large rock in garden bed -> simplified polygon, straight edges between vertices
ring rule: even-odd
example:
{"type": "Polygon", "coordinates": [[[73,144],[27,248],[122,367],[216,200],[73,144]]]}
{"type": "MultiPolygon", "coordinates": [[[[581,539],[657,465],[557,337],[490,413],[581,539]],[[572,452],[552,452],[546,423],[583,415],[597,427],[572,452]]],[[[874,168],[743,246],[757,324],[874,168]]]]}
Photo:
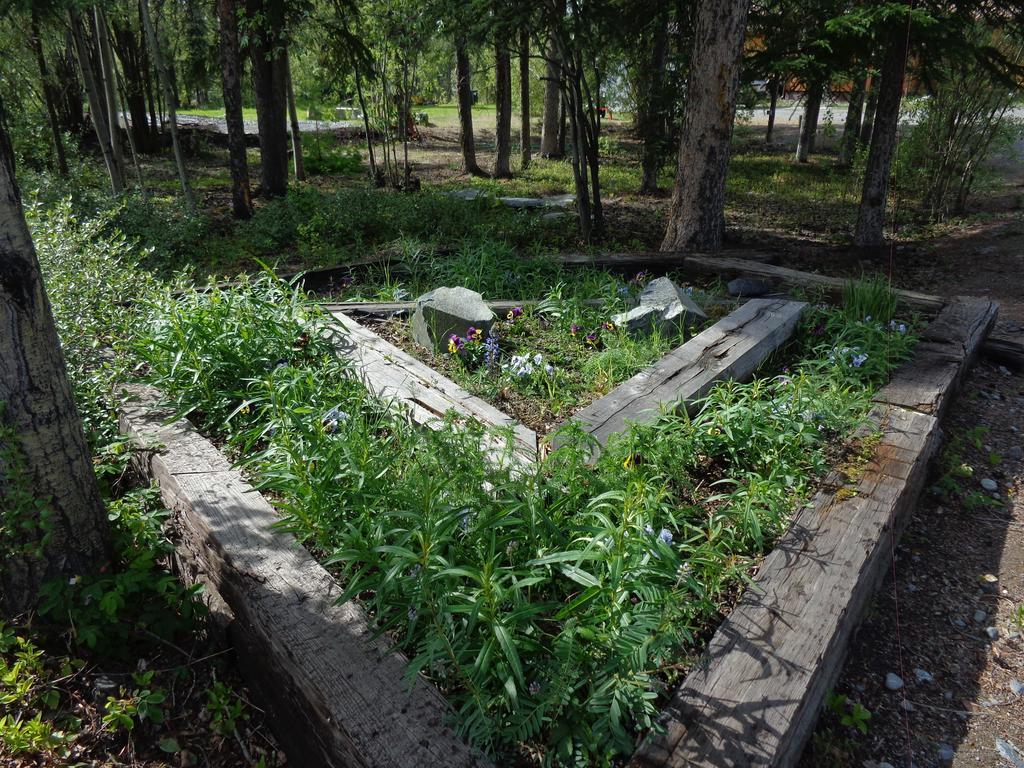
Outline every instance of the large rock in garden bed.
{"type": "Polygon", "coordinates": [[[445,348],[449,337],[454,334],[465,337],[470,327],[476,328],[488,333],[496,317],[478,293],[462,287],[440,287],[421,296],[416,300],[416,309],[412,319],[413,339],[423,347],[436,350],[445,348]]]}
{"type": "Polygon", "coordinates": [[[634,335],[647,334],[657,330],[663,335],[674,334],[684,327],[690,328],[708,317],[706,313],[694,302],[692,298],[667,277],[661,277],[651,281],[640,295],[638,305],[627,312],[613,316],[612,321],[615,325],[634,335]]]}

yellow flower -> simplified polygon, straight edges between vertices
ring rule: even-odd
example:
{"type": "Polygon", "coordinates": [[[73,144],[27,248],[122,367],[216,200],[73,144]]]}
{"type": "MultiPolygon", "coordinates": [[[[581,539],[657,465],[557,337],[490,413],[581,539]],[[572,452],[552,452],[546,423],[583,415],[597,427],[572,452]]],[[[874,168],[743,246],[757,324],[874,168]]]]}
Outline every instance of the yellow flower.
{"type": "Polygon", "coordinates": [[[622,465],[626,470],[630,469],[633,465],[633,456],[629,454],[623,462],[622,465]]]}

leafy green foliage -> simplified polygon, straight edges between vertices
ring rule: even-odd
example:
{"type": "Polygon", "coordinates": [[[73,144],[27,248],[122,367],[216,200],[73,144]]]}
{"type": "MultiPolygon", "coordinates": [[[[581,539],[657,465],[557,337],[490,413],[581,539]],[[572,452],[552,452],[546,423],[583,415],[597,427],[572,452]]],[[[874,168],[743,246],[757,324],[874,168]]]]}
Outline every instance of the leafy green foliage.
{"type": "MultiPolygon", "coordinates": [[[[460,733],[504,761],[523,748],[538,750],[547,764],[602,763],[632,751],[635,731],[653,725],[656,697],[675,676],[678,663],[715,621],[724,601],[756,557],[768,549],[829,463],[829,458],[867,410],[870,393],[909,349],[912,335],[834,310],[815,308],[793,351],[790,372],[745,384],[723,383],[710,393],[693,418],[670,414],[614,438],[590,467],[591,445],[578,429],[567,428],[567,442],[531,474],[487,461],[479,425],[435,430],[415,430],[403,414],[369,396],[344,362],[323,342],[324,324],[315,307],[293,291],[262,278],[239,287],[154,301],[149,327],[136,346],[154,381],[178,407],[225,440],[250,475],[275,498],[284,526],[323,554],[345,584],[345,598],[358,597],[410,658],[409,674],[425,673],[448,695],[460,733]],[[834,349],[854,342],[868,359],[858,366],[834,349]]],[[[555,313],[573,308],[553,300],[546,307],[555,313]]]]}

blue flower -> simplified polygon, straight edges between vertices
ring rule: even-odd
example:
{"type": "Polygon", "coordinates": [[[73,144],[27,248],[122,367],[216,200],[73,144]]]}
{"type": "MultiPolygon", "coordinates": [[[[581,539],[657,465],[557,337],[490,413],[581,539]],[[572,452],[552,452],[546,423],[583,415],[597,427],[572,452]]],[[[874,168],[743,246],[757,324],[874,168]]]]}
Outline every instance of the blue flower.
{"type": "Polygon", "coordinates": [[[644,529],[645,533],[649,535],[653,535],[654,531],[653,527],[649,524],[647,524],[644,529]]]}
{"type": "Polygon", "coordinates": [[[417,609],[410,607],[407,612],[407,619],[411,622],[415,621],[418,615],[417,609]]]}
{"type": "Polygon", "coordinates": [[[673,534],[667,529],[664,528],[659,532],[658,537],[663,543],[667,544],[671,544],[673,540],[673,534]]]}
{"type": "Polygon", "coordinates": [[[868,357],[867,353],[862,353],[854,356],[851,361],[851,365],[856,368],[859,368],[867,361],[868,357]]]}
{"type": "Polygon", "coordinates": [[[534,681],[529,684],[528,688],[530,695],[535,696],[539,694],[542,687],[540,683],[536,681],[534,681]]]}
{"type": "Polygon", "coordinates": [[[340,423],[346,422],[350,419],[350,415],[342,409],[340,404],[332,408],[322,416],[322,422],[325,432],[332,433],[336,431],[340,423]]]}

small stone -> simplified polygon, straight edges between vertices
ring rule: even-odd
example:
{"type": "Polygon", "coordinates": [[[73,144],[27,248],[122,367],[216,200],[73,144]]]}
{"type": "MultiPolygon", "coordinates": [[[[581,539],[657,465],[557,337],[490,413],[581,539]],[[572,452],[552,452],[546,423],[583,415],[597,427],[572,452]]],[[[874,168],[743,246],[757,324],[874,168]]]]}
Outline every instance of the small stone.
{"type": "Polygon", "coordinates": [[[740,297],[759,297],[771,291],[772,286],[763,280],[752,278],[741,277],[731,280],[727,285],[728,292],[731,296],[740,297]]]}
{"type": "Polygon", "coordinates": [[[934,681],[933,675],[929,672],[920,668],[915,668],[914,670],[915,678],[919,684],[930,683],[934,681]]]}
{"type": "Polygon", "coordinates": [[[1024,448],[1020,445],[1014,445],[1007,449],[1007,457],[1012,460],[1020,460],[1024,459],[1024,448]]]}
{"type": "Polygon", "coordinates": [[[974,612],[973,619],[976,624],[981,624],[985,622],[988,616],[988,614],[984,611],[979,609],[974,612]]]}
{"type": "Polygon", "coordinates": [[[942,696],[944,701],[948,702],[952,702],[953,698],[953,692],[948,690],[943,692],[942,696]]]}
{"type": "Polygon", "coordinates": [[[999,636],[999,632],[997,628],[993,626],[989,626],[985,630],[986,635],[992,640],[997,640],[999,636]]]}
{"type": "Polygon", "coordinates": [[[914,707],[913,703],[906,699],[905,699],[900,702],[900,708],[907,712],[914,712],[914,707]]]}
{"type": "Polygon", "coordinates": [[[994,492],[998,490],[998,485],[994,479],[988,478],[983,478],[980,482],[982,488],[989,492],[994,492]]]}
{"type": "Polygon", "coordinates": [[[885,686],[888,690],[893,691],[899,690],[903,687],[904,683],[901,677],[891,672],[885,676],[885,686]]]}
{"type": "Polygon", "coordinates": [[[952,620],[952,623],[958,628],[962,629],[966,627],[966,623],[962,618],[957,617],[952,620]]]}
{"type": "Polygon", "coordinates": [[[938,748],[938,757],[940,764],[947,765],[952,763],[955,757],[955,750],[949,744],[940,744],[938,748]]]}
{"type": "Polygon", "coordinates": [[[1009,686],[1012,693],[1016,696],[1024,696],[1024,683],[1016,679],[1011,679],[1009,686]]]}
{"type": "Polygon", "coordinates": [[[100,674],[94,679],[93,686],[93,693],[94,699],[98,702],[105,702],[109,696],[116,696],[118,692],[119,686],[114,680],[107,676],[100,674]]]}
{"type": "Polygon", "coordinates": [[[662,277],[651,281],[640,294],[638,305],[627,312],[618,314],[611,318],[614,324],[635,335],[650,333],[656,329],[664,335],[674,333],[684,326],[689,327],[708,318],[706,314],[687,294],[668,278],[662,277]]]}
{"type": "Polygon", "coordinates": [[[1010,370],[1004,365],[998,365],[998,372],[1004,376],[1011,376],[1012,374],[1010,370]]]}

